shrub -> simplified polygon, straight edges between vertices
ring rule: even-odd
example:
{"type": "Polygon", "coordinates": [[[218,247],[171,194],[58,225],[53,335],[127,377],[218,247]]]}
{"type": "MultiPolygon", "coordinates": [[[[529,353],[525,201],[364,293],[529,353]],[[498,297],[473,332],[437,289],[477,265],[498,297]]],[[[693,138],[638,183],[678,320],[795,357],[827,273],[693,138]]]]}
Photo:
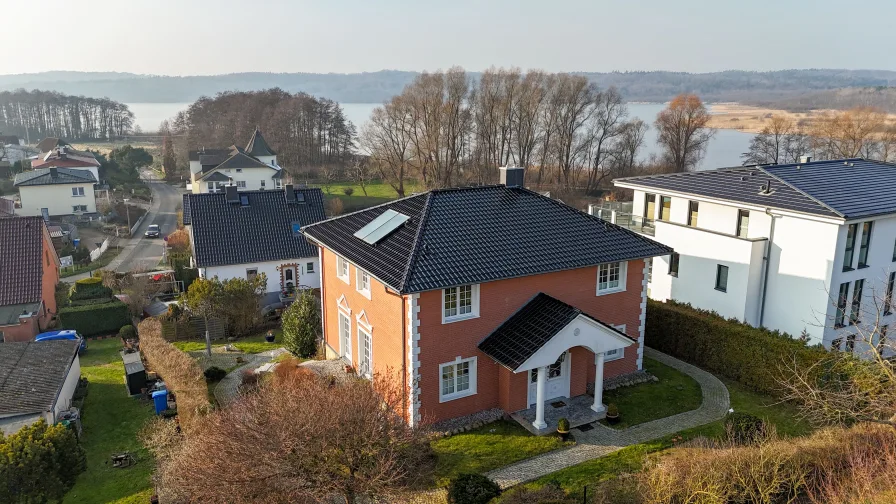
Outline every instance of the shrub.
{"type": "Polygon", "coordinates": [[[645,344],[653,348],[736,381],[758,392],[779,397],[780,393],[781,363],[795,361],[799,368],[806,369],[828,355],[821,347],[809,347],[785,334],[722,318],[715,313],[694,309],[688,305],[671,302],[664,303],[648,300],[645,344]]]}
{"type": "Polygon", "coordinates": [[[123,339],[123,340],[134,339],[137,337],[137,332],[133,325],[127,324],[129,325],[122,326],[119,332],[119,337],[123,339]]]}
{"type": "Polygon", "coordinates": [[[568,432],[570,429],[570,424],[568,419],[564,418],[560,418],[558,421],[558,430],[562,432],[568,432]]]}
{"type": "Polygon", "coordinates": [[[762,440],[768,435],[768,427],[763,419],[750,414],[738,412],[732,412],[727,414],[724,420],[724,425],[727,437],[732,442],[739,444],[751,444],[762,440]]]}
{"type": "Polygon", "coordinates": [[[523,487],[512,490],[503,496],[501,500],[501,504],[572,504],[578,500],[570,498],[557,484],[548,484],[543,487],[538,489],[534,489],[523,487]]]}
{"type": "Polygon", "coordinates": [[[345,187],[344,189],[343,187],[343,192],[346,196],[350,196],[354,193],[354,189],[351,187],[345,187]]]}
{"type": "Polygon", "coordinates": [[[310,290],[305,290],[285,311],[282,316],[283,340],[284,345],[292,354],[308,359],[316,354],[321,326],[320,311],[320,304],[318,300],[310,290]]]}
{"type": "Polygon", "coordinates": [[[168,388],[177,395],[178,415],[183,427],[188,430],[196,425],[197,416],[209,409],[208,390],[205,378],[197,362],[168,342],[161,336],[161,325],[158,320],[150,318],[141,322],[138,328],[140,336],[141,350],[150,370],[155,371],[165,382],[168,388]]]}
{"type": "Polygon", "coordinates": [[[216,382],[222,380],[226,376],[227,372],[223,369],[216,366],[212,366],[204,371],[204,375],[207,382],[216,382]]]}
{"type": "Polygon", "coordinates": [[[104,286],[100,277],[91,277],[76,281],[72,288],[69,296],[71,301],[76,301],[94,299],[108,299],[112,297],[113,292],[111,288],[104,286]]]}
{"type": "Polygon", "coordinates": [[[0,473],[4,482],[0,487],[0,502],[16,503],[35,502],[60,502],[65,494],[73,485],[78,474],[86,470],[86,457],[72,430],[60,424],[50,426],[42,419],[32,425],[26,426],[6,437],[0,436],[0,473]]]}
{"type": "Polygon", "coordinates": [[[607,410],[606,412],[607,416],[614,417],[619,415],[619,411],[618,407],[615,403],[611,403],[607,405],[607,410]]]}
{"type": "Polygon", "coordinates": [[[115,300],[108,303],[66,307],[59,310],[60,327],[67,329],[74,329],[84,336],[91,336],[117,333],[123,326],[128,325],[131,321],[127,305],[121,301],[115,300]]]}
{"type": "Polygon", "coordinates": [[[492,499],[500,495],[501,491],[500,487],[493,481],[487,477],[481,474],[461,474],[454,478],[451,482],[448,489],[448,501],[452,504],[486,504],[492,499]]]}

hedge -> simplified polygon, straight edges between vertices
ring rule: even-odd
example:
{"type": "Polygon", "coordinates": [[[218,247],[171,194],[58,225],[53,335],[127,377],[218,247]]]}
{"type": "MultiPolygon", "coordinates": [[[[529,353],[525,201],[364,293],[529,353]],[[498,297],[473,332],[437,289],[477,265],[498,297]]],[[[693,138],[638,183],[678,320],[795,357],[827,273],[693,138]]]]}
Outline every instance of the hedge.
{"type": "Polygon", "coordinates": [[[713,312],[695,309],[689,305],[672,302],[664,303],[648,300],[645,334],[645,345],[738,382],[755,391],[774,396],[780,396],[781,365],[796,360],[799,366],[808,366],[819,361],[829,354],[820,347],[810,347],[801,341],[779,332],[755,327],[733,320],[727,320],[713,312]]]}
{"type": "Polygon", "coordinates": [[[110,334],[117,334],[121,327],[131,323],[129,311],[126,304],[118,300],[114,300],[108,303],[66,307],[59,310],[60,324],[62,328],[76,330],[85,337],[90,336],[110,334]]]}
{"type": "Polygon", "coordinates": [[[112,297],[113,292],[111,288],[105,287],[102,283],[102,279],[98,277],[90,277],[76,281],[71,290],[70,295],[70,300],[75,301],[91,299],[107,299],[112,297]]]}

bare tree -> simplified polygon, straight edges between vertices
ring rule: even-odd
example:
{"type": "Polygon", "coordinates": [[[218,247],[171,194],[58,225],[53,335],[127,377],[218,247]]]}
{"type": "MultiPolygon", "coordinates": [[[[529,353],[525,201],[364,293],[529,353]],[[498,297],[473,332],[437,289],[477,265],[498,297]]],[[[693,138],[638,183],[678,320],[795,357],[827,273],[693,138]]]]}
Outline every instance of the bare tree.
{"type": "Polygon", "coordinates": [[[638,156],[640,151],[644,144],[646,133],[649,127],[646,123],[639,119],[633,119],[622,124],[618,140],[615,144],[611,153],[610,166],[610,177],[614,179],[617,178],[631,176],[635,175],[636,169],[638,165],[638,156]]]}
{"type": "Polygon", "coordinates": [[[375,108],[370,119],[362,129],[361,138],[361,145],[370,155],[370,159],[384,181],[390,184],[400,197],[405,196],[404,181],[410,174],[412,151],[411,145],[412,139],[412,123],[406,99],[402,96],[397,96],[380,107],[375,108]]]}
{"type": "Polygon", "coordinates": [[[586,77],[567,74],[559,74],[555,92],[551,98],[550,106],[557,111],[555,126],[556,130],[552,147],[557,168],[557,180],[568,189],[574,186],[576,181],[574,171],[577,164],[582,162],[581,155],[587,155],[588,142],[582,141],[582,129],[589,120],[594,112],[593,105],[597,91],[596,86],[588,81],[586,77]]]}
{"type": "Polygon", "coordinates": [[[589,168],[585,188],[586,192],[597,189],[600,185],[610,174],[610,166],[609,159],[616,147],[615,143],[622,133],[628,111],[621,95],[616,88],[611,88],[596,93],[594,101],[594,108],[587,129],[587,149],[589,160],[589,168]]]}
{"type": "Polygon", "coordinates": [[[711,115],[698,96],[691,94],[682,94],[675,97],[670,103],[667,108],[659,113],[655,122],[658,133],[658,142],[664,149],[663,158],[673,172],[682,172],[694,169],[703,157],[709,142],[715,131],[707,127],[711,115]]]}
{"type": "Polygon", "coordinates": [[[864,157],[869,159],[890,160],[895,153],[893,146],[896,134],[888,123],[886,114],[878,109],[867,107],[862,107],[834,113],[825,113],[815,120],[810,130],[813,150],[817,156],[823,159],[830,159],[864,157]]]}
{"type": "Polygon", "coordinates": [[[355,182],[359,185],[364,195],[367,196],[367,192],[366,188],[369,184],[372,177],[370,159],[355,155],[351,161],[349,167],[350,173],[355,182]]]}
{"type": "Polygon", "coordinates": [[[751,141],[749,151],[741,155],[746,164],[775,164],[787,162],[789,139],[796,131],[796,123],[789,118],[779,115],[773,115],[765,126],[751,141]]]}
{"type": "Polygon", "coordinates": [[[853,424],[857,422],[869,422],[896,426],[896,371],[893,360],[896,350],[893,337],[888,335],[888,327],[885,319],[894,309],[892,276],[881,283],[887,286],[884,293],[872,288],[870,294],[852,299],[851,308],[847,308],[847,299],[833,299],[832,303],[838,307],[832,320],[824,321],[842,334],[831,343],[832,352],[825,358],[810,366],[787,363],[780,383],[787,394],[785,398],[799,404],[803,415],[817,424],[853,424]],[[847,324],[848,330],[840,329],[847,324]]]}
{"type": "Polygon", "coordinates": [[[392,374],[376,375],[372,381],[349,379],[340,383],[297,369],[293,362],[287,361],[280,366],[291,366],[294,371],[278,369],[273,380],[254,393],[244,395],[238,402],[205,417],[200,425],[186,437],[177,453],[168,456],[159,469],[159,481],[174,495],[189,495],[193,502],[265,502],[278,503],[331,501],[337,495],[347,504],[353,504],[367,498],[388,497],[408,485],[427,478],[432,468],[426,431],[409,426],[397,412],[403,411],[400,381],[392,374]],[[227,460],[226,464],[208,463],[215,460],[227,460]]]}

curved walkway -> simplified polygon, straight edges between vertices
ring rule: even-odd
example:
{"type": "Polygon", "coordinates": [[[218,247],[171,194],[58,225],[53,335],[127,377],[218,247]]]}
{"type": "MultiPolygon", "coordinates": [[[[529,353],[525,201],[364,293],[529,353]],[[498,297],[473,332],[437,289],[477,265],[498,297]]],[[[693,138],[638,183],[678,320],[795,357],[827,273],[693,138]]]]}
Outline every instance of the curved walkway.
{"type": "Polygon", "coordinates": [[[284,348],[280,348],[275,350],[267,351],[256,354],[246,355],[248,362],[228,373],[217,385],[214,390],[215,398],[220,408],[224,406],[239,396],[239,387],[242,381],[243,372],[250,369],[254,370],[266,363],[270,362],[283,353],[288,351],[284,348]]]}
{"type": "Polygon", "coordinates": [[[554,451],[494,470],[486,474],[504,489],[566,468],[586,461],[602,457],[628,446],[645,442],[673,434],[680,431],[713,422],[724,417],[730,406],[729,394],[725,385],[715,376],[692,365],[650,348],[645,348],[645,356],[674,368],[690,376],[700,384],[702,391],[702,402],[700,407],[694,410],[640,424],[629,428],[616,430],[595,422],[594,429],[584,432],[576,431],[575,436],[578,444],[569,448],[554,451]]]}

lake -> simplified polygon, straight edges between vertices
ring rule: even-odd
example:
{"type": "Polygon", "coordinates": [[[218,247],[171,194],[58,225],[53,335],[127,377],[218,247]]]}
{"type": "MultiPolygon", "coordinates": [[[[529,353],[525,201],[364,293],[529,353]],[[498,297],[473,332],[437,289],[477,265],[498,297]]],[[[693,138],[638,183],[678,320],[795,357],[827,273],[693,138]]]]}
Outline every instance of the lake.
{"type": "MultiPolygon", "coordinates": [[[[718,129],[709,144],[705,157],[700,164],[699,169],[709,169],[721,167],[736,166],[742,163],[741,154],[747,151],[753,134],[736,130],[718,129]]],[[[129,108],[135,115],[135,122],[143,131],[155,131],[163,120],[171,118],[180,111],[186,109],[191,103],[129,103],[129,108]]],[[[642,157],[647,158],[650,154],[659,153],[660,149],[656,142],[657,136],[653,123],[657,114],[666,106],[662,104],[650,104],[634,103],[628,105],[630,116],[639,118],[650,126],[646,136],[642,157]]],[[[373,109],[381,104],[359,103],[343,103],[341,105],[347,119],[354,123],[359,130],[368,119],[373,109]]]]}

